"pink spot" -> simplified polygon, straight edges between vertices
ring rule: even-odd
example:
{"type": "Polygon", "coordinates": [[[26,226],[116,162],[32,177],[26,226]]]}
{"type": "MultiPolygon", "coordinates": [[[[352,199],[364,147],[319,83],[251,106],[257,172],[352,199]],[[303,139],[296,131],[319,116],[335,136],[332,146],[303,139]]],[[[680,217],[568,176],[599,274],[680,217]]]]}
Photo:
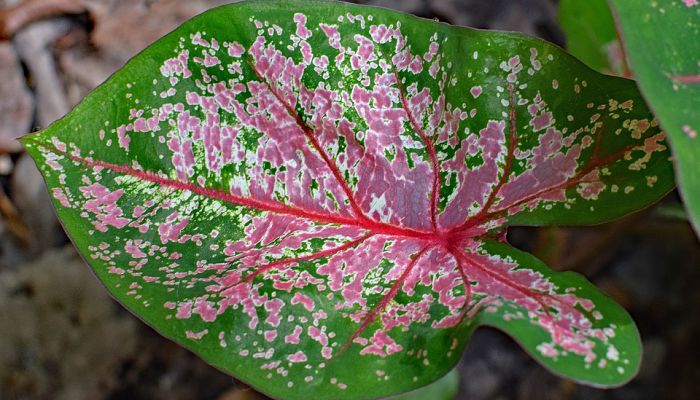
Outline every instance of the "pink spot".
{"type": "Polygon", "coordinates": [[[123,213],[122,209],[116,205],[117,201],[123,196],[124,190],[120,189],[112,192],[98,182],[89,186],[79,187],[84,196],[91,199],[85,202],[84,207],[85,210],[96,215],[98,221],[91,221],[96,228],[102,232],[107,232],[107,226],[112,226],[120,229],[126,226],[131,220],[122,217],[123,213]]]}
{"type": "Polygon", "coordinates": [[[65,152],[66,150],[66,144],[62,142],[58,139],[56,137],[52,137],[51,141],[56,148],[57,149],[62,152],[65,152]]]}
{"type": "Polygon", "coordinates": [[[68,208],[72,208],[72,206],[63,188],[53,188],[52,190],[52,194],[55,199],[64,207],[68,208]]]}
{"type": "Polygon", "coordinates": [[[308,330],[307,332],[310,337],[318,342],[324,346],[328,346],[328,338],[326,334],[315,326],[309,326],[308,330]]]}
{"type": "Polygon", "coordinates": [[[291,300],[291,305],[302,304],[306,309],[306,310],[310,312],[314,310],[315,305],[313,300],[307,296],[299,292],[295,293],[295,294],[291,300]]]}
{"type": "Polygon", "coordinates": [[[300,342],[300,334],[304,331],[301,327],[297,325],[294,329],[292,333],[289,335],[285,336],[284,341],[288,344],[299,344],[300,342]]]}
{"type": "Polygon", "coordinates": [[[328,41],[331,47],[336,49],[340,49],[341,45],[340,44],[340,34],[338,30],[337,26],[324,24],[322,22],[319,26],[323,31],[326,36],[328,37],[328,41]]]}
{"type": "Polygon", "coordinates": [[[326,359],[328,359],[328,360],[332,358],[332,348],[325,346],[324,346],[321,351],[321,355],[326,359]]]}
{"type": "Polygon", "coordinates": [[[126,245],[125,246],[125,251],[129,254],[130,254],[132,258],[145,258],[147,255],[139,249],[139,247],[135,245],[132,241],[128,241],[126,245]]]}
{"type": "Polygon", "coordinates": [[[289,356],[288,355],[287,360],[293,363],[307,362],[307,357],[304,352],[300,351],[297,352],[289,356]]]}
{"type": "Polygon", "coordinates": [[[232,42],[229,46],[228,52],[230,56],[236,58],[240,58],[246,49],[243,46],[236,42],[232,42]]]}
{"type": "Polygon", "coordinates": [[[201,32],[197,32],[193,37],[192,40],[192,44],[204,47],[210,47],[210,45],[208,41],[204,39],[203,38],[201,32]]]}
{"type": "Polygon", "coordinates": [[[308,39],[313,34],[308,30],[306,26],[307,19],[305,15],[300,13],[296,13],[293,18],[293,19],[296,24],[296,34],[302,39],[308,39]]]}
{"type": "Polygon", "coordinates": [[[271,342],[278,336],[277,331],[273,330],[269,330],[264,332],[264,338],[267,342],[271,342]]]}
{"type": "Polygon", "coordinates": [[[697,137],[697,131],[693,129],[692,129],[690,125],[684,125],[682,129],[683,129],[684,132],[689,138],[694,139],[697,137]]]}
{"type": "Polygon", "coordinates": [[[537,346],[538,351],[544,356],[549,358],[553,358],[557,356],[558,356],[559,353],[552,345],[547,343],[544,343],[537,346]]]}
{"type": "Polygon", "coordinates": [[[438,51],[439,47],[438,43],[434,42],[431,42],[428,52],[425,53],[423,57],[425,61],[430,62],[431,62],[433,58],[434,58],[438,51]]]}
{"type": "Polygon", "coordinates": [[[482,87],[480,86],[475,86],[471,88],[471,94],[475,99],[479,97],[481,95],[482,91],[482,87]]]}
{"type": "Polygon", "coordinates": [[[281,321],[280,312],[281,308],[285,305],[283,301],[279,299],[273,299],[266,302],[264,306],[266,311],[269,313],[267,318],[265,322],[270,325],[274,327],[278,327],[281,321]]]}
{"type": "Polygon", "coordinates": [[[179,242],[181,238],[181,233],[184,228],[189,224],[190,219],[186,218],[180,219],[180,216],[178,212],[174,212],[167,217],[165,222],[161,223],[158,229],[160,239],[163,244],[167,244],[169,242],[179,242]]]}
{"type": "Polygon", "coordinates": [[[308,65],[311,64],[313,57],[311,46],[305,41],[300,42],[300,47],[304,62],[304,63],[308,65]]]}
{"type": "Polygon", "coordinates": [[[119,145],[119,146],[126,150],[130,149],[129,148],[130,141],[130,137],[126,134],[127,130],[127,126],[126,125],[122,125],[117,128],[118,141],[119,145]]]}
{"type": "Polygon", "coordinates": [[[191,300],[186,302],[182,303],[181,302],[177,309],[176,315],[175,317],[179,319],[187,319],[191,317],[192,313],[192,304],[191,300]]]}
{"type": "Polygon", "coordinates": [[[214,303],[206,300],[206,296],[204,296],[196,299],[195,301],[193,313],[200,315],[203,321],[207,322],[211,322],[216,320],[217,314],[217,310],[213,307],[214,303]]]}
{"type": "Polygon", "coordinates": [[[360,355],[371,354],[383,357],[402,351],[403,347],[395,342],[392,338],[388,336],[386,332],[382,330],[378,330],[369,340],[370,344],[360,351],[360,355]]]}
{"type": "Polygon", "coordinates": [[[188,339],[197,340],[201,340],[208,332],[207,328],[204,330],[199,332],[195,332],[188,330],[186,332],[186,336],[188,339]]]}

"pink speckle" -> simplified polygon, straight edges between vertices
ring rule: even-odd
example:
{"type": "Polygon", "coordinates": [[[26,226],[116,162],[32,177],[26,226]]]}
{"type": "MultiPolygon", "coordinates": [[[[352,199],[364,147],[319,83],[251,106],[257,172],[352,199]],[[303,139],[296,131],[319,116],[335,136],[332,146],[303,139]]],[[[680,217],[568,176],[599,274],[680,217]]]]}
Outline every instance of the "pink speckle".
{"type": "Polygon", "coordinates": [[[186,337],[189,339],[196,340],[200,340],[208,333],[208,329],[204,329],[204,330],[199,332],[195,332],[188,330],[186,332],[186,337]]]}
{"type": "Polygon", "coordinates": [[[475,86],[471,88],[470,92],[474,99],[478,98],[481,95],[482,91],[482,87],[480,86],[475,86]]]}
{"type": "Polygon", "coordinates": [[[383,357],[402,351],[403,347],[395,342],[384,330],[377,330],[373,336],[369,340],[369,345],[363,348],[360,352],[360,354],[371,354],[383,357]]]}
{"type": "Polygon", "coordinates": [[[690,125],[684,125],[682,129],[683,129],[684,133],[691,139],[695,139],[697,136],[697,131],[693,129],[692,129],[690,125]]]}
{"type": "Polygon", "coordinates": [[[700,4],[697,0],[683,0],[684,4],[688,7],[698,6],[696,5],[700,4]]]}
{"type": "Polygon", "coordinates": [[[265,331],[263,335],[265,340],[268,342],[271,342],[276,339],[277,335],[278,335],[276,330],[267,330],[269,331],[265,331]]]}
{"type": "Polygon", "coordinates": [[[84,209],[89,212],[95,214],[97,221],[91,221],[98,231],[107,232],[107,226],[112,226],[120,229],[126,226],[131,220],[122,217],[123,213],[122,209],[117,206],[117,201],[123,196],[124,192],[122,189],[111,191],[99,183],[92,184],[94,185],[79,187],[84,196],[90,199],[84,203],[84,209]]]}
{"type": "Polygon", "coordinates": [[[296,24],[296,33],[299,38],[304,39],[308,39],[313,34],[308,30],[306,26],[307,19],[305,15],[300,13],[296,13],[293,18],[293,19],[296,24]]]}
{"type": "Polygon", "coordinates": [[[117,128],[118,142],[119,146],[124,149],[127,150],[129,149],[129,145],[131,140],[129,136],[126,134],[127,130],[127,125],[123,125],[117,128]]]}
{"type": "Polygon", "coordinates": [[[195,314],[200,315],[203,321],[207,322],[211,322],[216,320],[217,315],[217,311],[214,307],[214,303],[206,300],[206,297],[198,297],[195,301],[193,312],[195,314]]]}
{"type": "Polygon", "coordinates": [[[181,238],[181,233],[184,228],[189,224],[190,218],[180,218],[179,212],[173,212],[167,217],[165,222],[161,223],[158,229],[159,235],[162,243],[165,244],[169,242],[179,242],[181,238]]]}
{"type": "Polygon", "coordinates": [[[328,37],[328,41],[331,47],[336,49],[340,49],[341,45],[340,44],[340,34],[338,30],[337,26],[324,24],[322,22],[319,26],[323,31],[326,36],[328,37]]]}
{"type": "Polygon", "coordinates": [[[177,306],[176,318],[181,319],[187,319],[191,317],[192,313],[192,304],[191,300],[186,302],[180,303],[178,307],[177,306]]]}
{"type": "Polygon", "coordinates": [[[265,322],[270,325],[274,327],[278,327],[281,321],[280,312],[281,308],[285,305],[283,301],[279,299],[273,299],[266,302],[264,306],[266,311],[268,312],[268,316],[265,322]]]}
{"type": "Polygon", "coordinates": [[[333,354],[332,348],[328,347],[329,346],[324,346],[321,351],[321,353],[322,357],[328,360],[332,358],[332,352],[333,354]]]}
{"type": "Polygon", "coordinates": [[[204,66],[208,68],[218,65],[221,63],[218,57],[213,56],[209,54],[206,54],[204,59],[203,62],[204,66]]]}
{"type": "Polygon", "coordinates": [[[292,333],[284,337],[284,339],[285,343],[290,344],[299,344],[300,342],[300,335],[303,331],[302,327],[297,325],[294,329],[292,333]]]}
{"type": "Polygon", "coordinates": [[[193,36],[192,41],[191,41],[193,45],[196,45],[204,47],[210,47],[210,45],[208,41],[202,37],[202,32],[198,32],[193,36]]]}
{"type": "Polygon", "coordinates": [[[133,243],[132,241],[128,241],[126,245],[125,246],[125,252],[131,255],[132,258],[145,258],[146,254],[142,251],[140,250],[138,246],[133,243]]]}
{"type": "Polygon", "coordinates": [[[232,57],[236,58],[240,58],[246,49],[243,46],[236,42],[232,42],[229,46],[228,51],[229,55],[232,57]]]}
{"type": "Polygon", "coordinates": [[[301,52],[303,57],[304,63],[308,65],[311,64],[313,57],[311,46],[306,41],[302,41],[300,45],[301,52]]]}
{"type": "Polygon", "coordinates": [[[63,188],[53,188],[52,190],[52,194],[55,199],[64,207],[68,208],[72,208],[72,206],[67,195],[63,188]]]}
{"type": "Polygon", "coordinates": [[[288,355],[287,360],[293,363],[298,363],[305,362],[307,361],[307,357],[304,352],[300,351],[297,352],[289,356],[288,355]]]}
{"type": "Polygon", "coordinates": [[[423,57],[425,61],[430,62],[431,62],[437,53],[439,48],[439,44],[435,42],[431,42],[428,52],[425,53],[423,57]]]}
{"type": "Polygon", "coordinates": [[[291,305],[302,304],[306,309],[306,310],[310,312],[314,310],[315,305],[313,300],[307,296],[299,292],[295,293],[295,294],[291,300],[291,305]]]}
{"type": "Polygon", "coordinates": [[[184,181],[189,177],[194,176],[194,171],[195,159],[192,147],[192,140],[187,139],[183,140],[174,136],[168,143],[168,148],[173,152],[172,161],[179,178],[184,181]]]}
{"type": "Polygon", "coordinates": [[[315,326],[309,326],[307,334],[312,338],[324,346],[328,346],[328,338],[326,334],[315,326]]]}
{"type": "Polygon", "coordinates": [[[579,185],[577,191],[583,199],[590,200],[596,200],[600,194],[607,186],[602,182],[598,181],[596,182],[586,182],[579,185]]]}
{"type": "Polygon", "coordinates": [[[52,137],[51,140],[56,149],[62,152],[65,152],[66,150],[66,144],[55,137],[52,137]]]}
{"type": "Polygon", "coordinates": [[[548,343],[544,343],[537,346],[538,351],[544,356],[549,358],[553,358],[557,356],[558,356],[559,352],[550,344],[548,343]]]}

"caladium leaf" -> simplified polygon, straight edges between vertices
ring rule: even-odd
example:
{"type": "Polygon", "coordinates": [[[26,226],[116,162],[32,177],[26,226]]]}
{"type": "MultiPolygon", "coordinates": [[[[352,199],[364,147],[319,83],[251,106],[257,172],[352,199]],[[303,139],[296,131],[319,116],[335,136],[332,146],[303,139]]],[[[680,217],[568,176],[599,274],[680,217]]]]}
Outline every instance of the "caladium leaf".
{"type": "Polygon", "coordinates": [[[616,16],[633,73],[643,94],[668,134],[673,151],[680,190],[696,231],[700,233],[700,181],[697,177],[697,172],[700,167],[700,105],[700,2],[696,0],[625,1],[611,0],[610,4],[616,16]]]}
{"type": "Polygon", "coordinates": [[[612,14],[606,0],[561,0],[559,4],[559,18],[561,26],[566,35],[566,47],[569,52],[583,61],[593,69],[609,74],[621,76],[629,76],[627,61],[617,33],[612,14]]]}
{"type": "Polygon", "coordinates": [[[88,97],[70,115],[45,130],[22,140],[45,176],[60,217],[76,245],[114,296],[164,335],[191,349],[209,362],[276,398],[375,398],[414,389],[444,376],[458,361],[473,329],[485,323],[506,330],[542,363],[561,375],[596,386],[614,386],[631,379],[638,367],[640,347],[637,331],[626,313],[577,275],[556,273],[498,240],[509,224],[598,223],[647,206],[672,188],[672,170],[663,136],[631,81],[599,75],[551,44],[517,34],[486,32],[454,27],[382,9],[317,1],[241,2],[202,14],[151,46],[88,97]]]}

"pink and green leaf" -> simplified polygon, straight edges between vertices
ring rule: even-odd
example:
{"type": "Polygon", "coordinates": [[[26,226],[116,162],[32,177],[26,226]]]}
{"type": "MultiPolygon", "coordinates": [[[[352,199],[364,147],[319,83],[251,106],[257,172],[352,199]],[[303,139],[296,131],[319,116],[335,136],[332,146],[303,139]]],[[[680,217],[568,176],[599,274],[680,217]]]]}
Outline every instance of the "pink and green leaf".
{"type": "Polygon", "coordinates": [[[680,191],[696,231],[700,233],[700,180],[696,177],[700,166],[700,98],[700,2],[696,0],[674,0],[642,1],[609,0],[610,5],[616,17],[632,71],[641,91],[669,137],[672,148],[680,191]]]}
{"type": "Polygon", "coordinates": [[[412,390],[439,379],[455,365],[475,328],[486,323],[504,330],[551,371],[586,384],[609,387],[629,381],[639,367],[640,347],[637,330],[627,313],[578,275],[552,272],[534,258],[498,241],[510,224],[596,224],[648,206],[673,188],[672,170],[663,136],[632,82],[596,73],[554,46],[526,36],[458,28],[382,9],[318,1],[251,1],[218,8],[193,19],[140,54],[81,103],[69,116],[22,141],[43,172],[59,215],[74,242],[112,294],[146,322],[216,366],[272,396],[284,398],[375,398],[412,390]]]}

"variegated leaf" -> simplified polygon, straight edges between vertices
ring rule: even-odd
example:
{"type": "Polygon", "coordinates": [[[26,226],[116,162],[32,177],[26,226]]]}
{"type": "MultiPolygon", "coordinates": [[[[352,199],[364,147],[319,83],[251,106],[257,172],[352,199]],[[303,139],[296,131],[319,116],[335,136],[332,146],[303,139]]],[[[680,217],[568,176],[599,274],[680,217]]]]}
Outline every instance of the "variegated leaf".
{"type": "Polygon", "coordinates": [[[216,9],[193,19],[140,54],[61,121],[23,141],[45,176],[59,215],[74,242],[115,297],[160,332],[265,393],[281,398],[375,398],[417,388],[441,377],[456,364],[474,328],[485,323],[507,331],[548,368],[565,376],[591,385],[614,386],[629,380],[639,367],[640,347],[637,330],[626,312],[577,275],[552,273],[537,260],[498,241],[508,224],[599,223],[647,206],[674,187],[664,138],[631,81],[599,75],[552,45],[525,36],[457,28],[385,10],[330,1],[249,1],[216,9]]]}

